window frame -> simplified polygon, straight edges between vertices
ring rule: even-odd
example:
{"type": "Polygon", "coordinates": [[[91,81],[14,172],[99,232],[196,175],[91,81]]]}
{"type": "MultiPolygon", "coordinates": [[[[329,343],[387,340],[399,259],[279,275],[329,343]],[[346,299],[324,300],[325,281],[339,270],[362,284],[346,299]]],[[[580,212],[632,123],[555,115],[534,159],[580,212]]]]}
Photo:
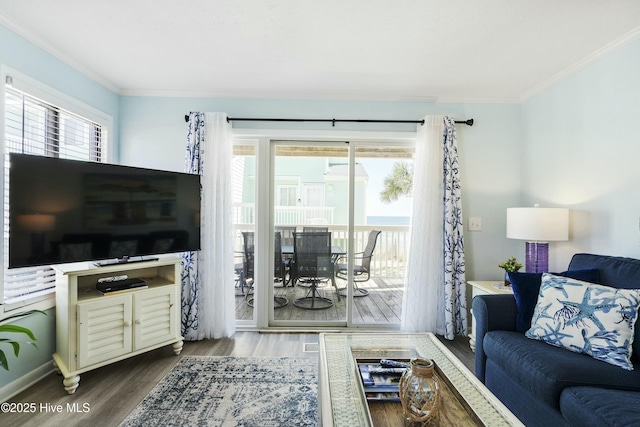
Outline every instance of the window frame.
{"type": "MultiPolygon", "coordinates": [[[[4,162],[5,155],[7,151],[5,142],[7,130],[5,120],[6,116],[7,86],[11,86],[16,89],[65,111],[79,116],[101,126],[101,145],[100,154],[102,162],[112,162],[113,126],[113,117],[67,94],[45,84],[9,67],[0,64],[0,136],[2,149],[0,151],[4,162]]],[[[35,309],[44,310],[55,307],[55,290],[45,294],[41,294],[34,297],[26,297],[6,304],[4,300],[4,279],[0,283],[0,314],[25,309],[35,309]]],[[[3,276],[6,268],[5,264],[4,243],[0,248],[0,270],[3,276]]],[[[5,175],[4,170],[0,177],[0,195],[4,202],[5,192],[5,175]]]]}

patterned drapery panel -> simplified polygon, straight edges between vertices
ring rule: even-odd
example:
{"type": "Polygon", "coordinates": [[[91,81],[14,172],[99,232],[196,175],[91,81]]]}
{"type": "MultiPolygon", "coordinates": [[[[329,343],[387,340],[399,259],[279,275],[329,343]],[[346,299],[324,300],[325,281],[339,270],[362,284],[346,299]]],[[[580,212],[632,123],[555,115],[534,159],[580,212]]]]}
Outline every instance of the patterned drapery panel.
{"type": "Polygon", "coordinates": [[[443,235],[444,281],[444,336],[449,339],[453,339],[455,335],[467,335],[467,325],[466,289],[462,207],[461,202],[461,191],[457,143],[454,120],[449,117],[444,117],[443,144],[443,187],[444,231],[443,235]]]}
{"type": "MultiPolygon", "coordinates": [[[[198,303],[199,291],[198,287],[199,281],[199,273],[198,252],[187,252],[183,253],[182,270],[182,292],[181,296],[182,334],[186,340],[197,340],[198,328],[198,314],[199,310],[198,303]]],[[[192,173],[202,174],[203,167],[201,153],[201,145],[203,145],[205,137],[205,132],[204,113],[196,112],[192,112],[189,117],[185,163],[185,172],[192,173]]]]}
{"type": "Polygon", "coordinates": [[[454,119],[443,116],[426,116],[424,126],[418,127],[414,173],[413,207],[411,240],[406,272],[402,317],[402,329],[408,332],[435,332],[452,340],[456,334],[466,335],[466,294],[462,212],[460,182],[454,119]]]}
{"type": "Polygon", "coordinates": [[[233,274],[233,236],[230,183],[232,156],[231,128],[224,113],[208,113],[192,112],[189,117],[185,163],[185,172],[201,174],[201,251],[183,254],[182,269],[182,334],[186,340],[196,340],[232,336],[235,331],[235,314],[233,274]]]}

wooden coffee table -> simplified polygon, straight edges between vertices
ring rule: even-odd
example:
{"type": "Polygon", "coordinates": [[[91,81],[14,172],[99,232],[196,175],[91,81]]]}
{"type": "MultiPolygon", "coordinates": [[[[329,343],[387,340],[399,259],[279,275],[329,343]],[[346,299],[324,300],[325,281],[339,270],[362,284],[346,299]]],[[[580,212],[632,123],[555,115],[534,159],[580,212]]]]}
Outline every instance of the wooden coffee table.
{"type": "Polygon", "coordinates": [[[376,334],[322,333],[319,340],[319,391],[318,395],[320,426],[346,426],[351,427],[392,425],[399,421],[397,411],[397,406],[375,403],[370,409],[365,397],[356,364],[356,359],[364,358],[395,359],[408,359],[419,356],[434,360],[437,370],[448,390],[443,399],[450,399],[442,404],[449,411],[463,411],[459,413],[449,413],[441,418],[440,427],[455,425],[518,426],[524,425],[432,334],[376,334]],[[385,417],[385,410],[389,416],[385,417]]]}

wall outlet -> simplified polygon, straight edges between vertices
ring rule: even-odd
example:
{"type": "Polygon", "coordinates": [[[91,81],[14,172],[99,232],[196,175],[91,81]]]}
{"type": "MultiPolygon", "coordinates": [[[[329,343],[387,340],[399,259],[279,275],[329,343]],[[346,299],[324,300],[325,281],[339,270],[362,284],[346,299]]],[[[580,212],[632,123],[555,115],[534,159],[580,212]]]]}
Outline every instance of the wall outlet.
{"type": "Polygon", "coordinates": [[[469,217],[468,220],[468,230],[471,231],[481,231],[482,227],[482,221],[480,217],[469,217]]]}

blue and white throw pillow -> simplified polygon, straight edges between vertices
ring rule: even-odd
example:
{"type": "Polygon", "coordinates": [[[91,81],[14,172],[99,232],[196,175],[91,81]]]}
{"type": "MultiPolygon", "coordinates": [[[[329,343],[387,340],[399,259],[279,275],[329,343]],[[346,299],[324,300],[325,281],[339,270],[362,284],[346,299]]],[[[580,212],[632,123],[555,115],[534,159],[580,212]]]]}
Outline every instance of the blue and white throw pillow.
{"type": "Polygon", "coordinates": [[[565,277],[560,277],[545,273],[542,277],[542,282],[530,329],[525,334],[528,338],[540,340],[552,345],[580,353],[585,353],[597,359],[630,370],[634,369],[630,360],[634,333],[634,327],[640,304],[640,289],[619,289],[585,282],[565,277]]]}

